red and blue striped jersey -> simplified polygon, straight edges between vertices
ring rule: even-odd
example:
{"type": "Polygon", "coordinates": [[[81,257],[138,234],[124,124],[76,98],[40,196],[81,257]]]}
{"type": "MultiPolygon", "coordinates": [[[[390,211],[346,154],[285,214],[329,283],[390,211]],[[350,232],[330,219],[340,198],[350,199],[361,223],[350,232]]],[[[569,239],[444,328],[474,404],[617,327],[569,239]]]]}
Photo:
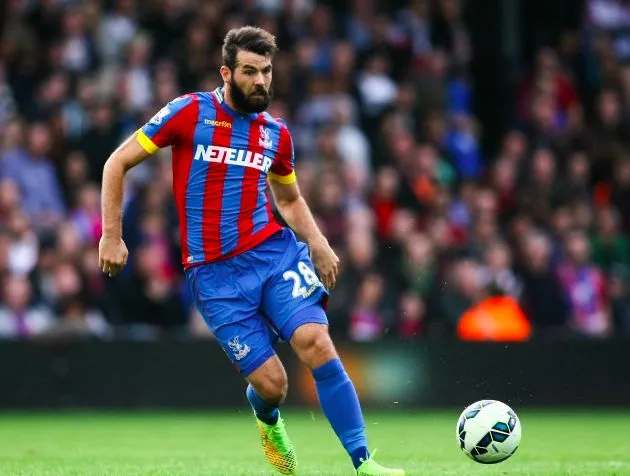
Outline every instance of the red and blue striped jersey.
{"type": "Polygon", "coordinates": [[[150,153],[171,145],[174,194],[179,216],[182,259],[185,268],[238,255],[259,244],[282,228],[273,217],[267,193],[267,178],[286,184],[295,182],[293,143],[284,121],[271,117],[267,112],[248,114],[236,112],[224,102],[222,87],[212,92],[197,92],[176,98],[163,108],[137,132],[136,137],[141,146],[150,153]]]}

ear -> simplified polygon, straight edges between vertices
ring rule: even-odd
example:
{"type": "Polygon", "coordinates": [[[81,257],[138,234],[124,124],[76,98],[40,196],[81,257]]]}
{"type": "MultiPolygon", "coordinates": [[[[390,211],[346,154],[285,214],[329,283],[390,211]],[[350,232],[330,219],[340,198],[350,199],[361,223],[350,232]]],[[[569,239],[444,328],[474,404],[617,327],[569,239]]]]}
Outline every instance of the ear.
{"type": "Polygon", "coordinates": [[[224,82],[228,84],[231,80],[232,71],[226,66],[222,65],[220,69],[220,73],[224,82]]]}

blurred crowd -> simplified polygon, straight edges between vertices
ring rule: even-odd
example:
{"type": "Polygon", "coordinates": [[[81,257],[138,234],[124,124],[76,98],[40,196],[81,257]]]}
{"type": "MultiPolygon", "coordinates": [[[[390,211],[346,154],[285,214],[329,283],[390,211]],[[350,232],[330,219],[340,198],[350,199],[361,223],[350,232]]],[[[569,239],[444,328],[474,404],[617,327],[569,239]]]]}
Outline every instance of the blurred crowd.
{"type": "Polygon", "coordinates": [[[6,0],[0,22],[0,338],[84,336],[98,338],[184,338],[209,335],[194,308],[180,267],[177,217],[173,201],[169,150],[162,150],[129,173],[125,196],[124,237],[131,255],[123,275],[110,280],[99,270],[97,246],[101,231],[100,192],[103,165],[116,146],[172,98],[189,91],[214,89],[219,83],[221,39],[230,28],[253,23],[275,33],[280,49],[274,63],[274,100],[269,113],[285,118],[294,137],[299,185],[324,232],[342,259],[341,273],[328,307],[333,334],[359,341],[453,336],[474,340],[523,340],[539,335],[601,338],[630,332],[629,260],[630,202],[630,3],[620,0],[585,1],[582,28],[563,33],[561,44],[539,45],[531,68],[522,70],[514,91],[514,116],[497,152],[481,150],[482,125],[476,120],[470,64],[474,52],[465,19],[466,0],[417,0],[382,2],[367,0],[344,2],[304,0],[154,0],[6,0]]]}

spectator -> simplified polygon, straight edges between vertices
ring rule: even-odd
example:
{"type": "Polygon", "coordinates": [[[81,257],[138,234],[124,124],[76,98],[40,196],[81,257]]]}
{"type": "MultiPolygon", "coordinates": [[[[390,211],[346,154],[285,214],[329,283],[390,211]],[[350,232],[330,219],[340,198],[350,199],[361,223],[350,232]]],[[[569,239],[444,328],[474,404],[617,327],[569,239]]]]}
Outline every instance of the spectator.
{"type": "Polygon", "coordinates": [[[536,329],[543,332],[550,331],[561,332],[569,317],[568,303],[565,298],[565,294],[554,268],[552,260],[552,248],[550,238],[539,232],[532,232],[521,237],[521,259],[517,268],[523,282],[523,290],[520,301],[523,310],[536,329]]]}
{"type": "Polygon", "coordinates": [[[135,338],[152,338],[162,335],[163,331],[177,334],[185,331],[187,315],[181,300],[172,284],[172,279],[163,267],[165,258],[164,251],[157,242],[145,242],[136,251],[135,272],[129,283],[125,284],[123,288],[118,290],[118,297],[122,322],[133,325],[129,327],[129,336],[135,338]]]}
{"type": "Polygon", "coordinates": [[[617,210],[611,207],[607,207],[598,210],[596,220],[596,230],[591,242],[593,261],[600,269],[606,273],[610,272],[613,267],[623,268],[628,266],[630,257],[627,238],[620,233],[620,217],[617,210]]]}
{"type": "Polygon", "coordinates": [[[611,194],[610,201],[620,211],[621,221],[621,225],[624,232],[630,232],[630,156],[617,161],[613,182],[611,188],[611,194]]]}
{"type": "Polygon", "coordinates": [[[455,262],[450,272],[450,276],[446,281],[447,285],[441,296],[440,310],[440,314],[444,316],[446,326],[454,330],[463,314],[481,299],[483,294],[479,272],[479,265],[476,261],[468,259],[463,259],[455,262]]]}
{"type": "Polygon", "coordinates": [[[590,197],[590,164],[589,159],[585,153],[581,151],[575,151],[569,156],[567,167],[567,174],[561,180],[558,187],[557,200],[562,203],[566,203],[577,200],[588,200],[590,197]]]}
{"type": "Polygon", "coordinates": [[[91,306],[87,299],[83,281],[77,268],[72,263],[60,263],[54,268],[53,275],[56,296],[55,309],[59,319],[55,327],[49,330],[47,337],[61,338],[93,336],[100,338],[109,337],[111,331],[102,314],[96,309],[91,306]]]}
{"type": "Polygon", "coordinates": [[[2,294],[2,304],[0,308],[0,339],[27,339],[39,336],[51,328],[55,322],[54,318],[49,309],[32,304],[31,299],[32,290],[29,281],[23,276],[13,275],[6,278],[3,283],[2,294]]]}
{"type": "Polygon", "coordinates": [[[424,334],[426,314],[426,307],[422,298],[415,293],[406,292],[401,294],[399,308],[399,337],[405,339],[415,339],[420,337],[424,334]]]}
{"type": "Polygon", "coordinates": [[[6,223],[9,240],[10,242],[8,250],[9,262],[9,271],[14,274],[22,275],[28,275],[35,267],[37,263],[39,250],[39,245],[37,237],[30,228],[30,224],[28,218],[18,209],[14,209],[7,219],[6,223]]]}
{"type": "Polygon", "coordinates": [[[94,245],[98,244],[102,232],[100,206],[100,192],[97,186],[93,184],[82,186],[78,193],[78,201],[76,209],[70,215],[70,219],[79,235],[81,243],[94,245]]]}
{"type": "Polygon", "coordinates": [[[630,333],[630,295],[628,287],[628,270],[624,267],[614,267],[609,273],[607,286],[610,299],[612,320],[616,331],[621,335],[630,333]]]}
{"type": "Polygon", "coordinates": [[[521,295],[521,282],[512,269],[512,254],[507,244],[498,240],[486,247],[484,254],[484,263],[481,267],[480,272],[480,278],[485,285],[493,290],[495,294],[505,295],[517,298],[521,295]]]}
{"type": "Polygon", "coordinates": [[[358,289],[355,302],[350,311],[350,325],[349,334],[351,339],[362,342],[379,340],[383,335],[385,324],[385,320],[381,309],[384,291],[383,277],[375,273],[369,273],[361,282],[358,289]]]}
{"type": "Polygon", "coordinates": [[[410,234],[405,242],[405,252],[403,261],[400,265],[404,278],[405,288],[414,293],[425,302],[429,299],[431,295],[435,290],[437,278],[437,266],[435,253],[433,249],[433,244],[427,235],[420,233],[410,234]]]}
{"type": "Polygon", "coordinates": [[[38,228],[54,225],[60,221],[65,210],[55,169],[48,156],[52,143],[50,130],[44,123],[35,123],[28,130],[28,149],[17,148],[5,153],[0,164],[0,176],[10,179],[17,183],[22,197],[22,206],[24,211],[38,228]]]}
{"type": "Polygon", "coordinates": [[[590,261],[590,246],[587,238],[582,231],[571,231],[565,239],[566,257],[564,262],[560,264],[557,270],[563,290],[569,301],[569,325],[571,329],[580,335],[595,337],[606,337],[611,329],[610,312],[605,290],[605,277],[590,261]]]}
{"type": "Polygon", "coordinates": [[[94,182],[100,184],[102,180],[102,169],[110,153],[117,147],[120,136],[120,132],[115,117],[115,112],[111,104],[107,101],[101,100],[92,107],[91,114],[91,126],[82,136],[78,145],[79,149],[84,153],[87,160],[89,172],[89,179],[94,182]]]}

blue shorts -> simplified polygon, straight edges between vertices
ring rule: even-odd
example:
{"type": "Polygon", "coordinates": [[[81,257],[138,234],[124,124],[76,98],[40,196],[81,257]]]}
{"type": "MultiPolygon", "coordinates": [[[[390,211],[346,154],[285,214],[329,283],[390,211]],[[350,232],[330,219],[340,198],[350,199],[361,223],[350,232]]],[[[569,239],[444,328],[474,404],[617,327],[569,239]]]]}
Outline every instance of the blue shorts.
{"type": "Polygon", "coordinates": [[[302,324],[311,323],[328,324],[322,301],[328,297],[328,293],[316,275],[305,243],[299,242],[291,229],[284,228],[256,247],[237,256],[212,263],[195,266],[185,272],[196,307],[230,359],[242,374],[247,376],[275,354],[273,347],[280,337],[288,342],[296,329],[302,324]]]}

